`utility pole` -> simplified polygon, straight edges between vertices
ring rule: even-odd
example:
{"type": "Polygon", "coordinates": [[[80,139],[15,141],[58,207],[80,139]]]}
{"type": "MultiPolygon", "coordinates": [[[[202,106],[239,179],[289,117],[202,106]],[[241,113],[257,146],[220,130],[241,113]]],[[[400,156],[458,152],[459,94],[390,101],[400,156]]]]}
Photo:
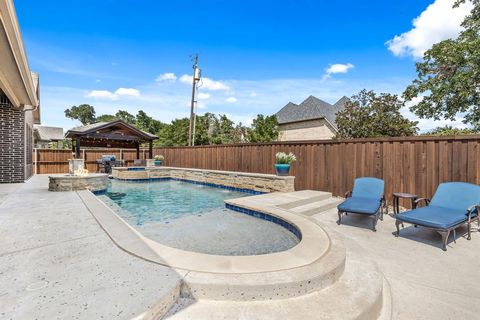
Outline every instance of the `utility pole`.
{"type": "Polygon", "coordinates": [[[195,102],[196,85],[197,83],[200,79],[200,70],[198,67],[198,54],[195,54],[193,58],[193,63],[194,61],[193,68],[192,90],[191,105],[190,120],[189,127],[188,146],[192,146],[193,145],[193,141],[192,136],[195,118],[195,114],[194,110],[195,106],[195,102]]]}

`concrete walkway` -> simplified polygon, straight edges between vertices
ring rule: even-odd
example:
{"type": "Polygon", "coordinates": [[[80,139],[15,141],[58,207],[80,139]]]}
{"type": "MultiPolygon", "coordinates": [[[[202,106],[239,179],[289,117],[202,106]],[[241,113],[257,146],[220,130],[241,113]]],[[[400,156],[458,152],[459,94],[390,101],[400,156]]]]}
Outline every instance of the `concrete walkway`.
{"type": "MultiPolygon", "coordinates": [[[[114,245],[99,226],[75,192],[52,193],[47,191],[47,176],[35,176],[24,184],[0,185],[0,319],[131,319],[158,303],[170,299],[177,294],[183,274],[166,267],[144,261],[124,252],[114,245]]],[[[480,319],[480,287],[478,283],[480,268],[480,234],[475,226],[471,241],[467,241],[459,229],[456,243],[450,242],[447,253],[441,250],[440,236],[433,232],[407,225],[399,239],[394,237],[394,220],[389,216],[377,225],[377,232],[369,231],[371,220],[353,214],[344,217],[342,226],[336,226],[337,213],[334,208],[312,216],[331,231],[342,235],[347,249],[347,259],[358,257],[357,251],[352,248],[362,247],[362,254],[376,261],[391,286],[392,319],[480,319]]],[[[212,308],[218,308],[219,304],[212,303],[212,308]]]]}
{"type": "Polygon", "coordinates": [[[401,237],[397,238],[392,234],[395,230],[395,220],[389,216],[385,216],[383,222],[379,221],[376,232],[371,231],[371,220],[360,215],[351,214],[342,218],[342,225],[338,226],[336,222],[337,218],[337,209],[332,209],[313,216],[316,220],[342,235],[347,249],[347,260],[350,253],[348,248],[359,244],[364,250],[368,257],[376,261],[391,286],[392,296],[392,319],[480,319],[480,286],[479,282],[480,268],[480,235],[475,221],[471,241],[466,240],[466,228],[458,229],[456,243],[451,238],[447,253],[441,250],[441,236],[436,232],[407,225],[401,232],[401,237]]]}
{"type": "Polygon", "coordinates": [[[155,305],[161,309],[163,301],[171,300],[173,295],[178,294],[182,275],[169,268],[144,261],[122,251],[113,243],[99,226],[75,192],[66,192],[56,193],[47,191],[48,180],[47,176],[34,176],[26,184],[0,185],[0,284],[0,319],[131,319],[155,305]]]}

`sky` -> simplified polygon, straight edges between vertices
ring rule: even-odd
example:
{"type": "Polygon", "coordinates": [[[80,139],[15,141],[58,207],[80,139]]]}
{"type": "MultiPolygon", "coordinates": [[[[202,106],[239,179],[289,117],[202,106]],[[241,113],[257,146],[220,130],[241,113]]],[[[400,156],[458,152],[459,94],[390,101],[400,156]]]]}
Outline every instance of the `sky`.
{"type": "MultiPolygon", "coordinates": [[[[198,53],[203,80],[197,98],[198,113],[209,112],[228,115],[234,120],[248,125],[257,114],[274,114],[289,102],[300,103],[311,94],[332,104],[343,96],[350,96],[364,89],[400,94],[415,77],[415,63],[433,43],[459,35],[461,21],[471,8],[471,3],[452,10],[453,0],[372,0],[368,1],[262,0],[206,0],[202,1],[124,0],[56,0],[44,1],[16,0],[15,5],[31,69],[40,73],[42,125],[61,126],[66,130],[79,123],[64,117],[64,109],[87,102],[95,107],[97,114],[114,114],[119,108],[135,114],[139,109],[164,122],[189,116],[191,94],[192,54],[198,53]]],[[[419,127],[423,131],[445,124],[463,127],[460,116],[455,122],[420,119],[419,127]]],[[[417,119],[406,108],[401,112],[410,119],[417,119]]]]}

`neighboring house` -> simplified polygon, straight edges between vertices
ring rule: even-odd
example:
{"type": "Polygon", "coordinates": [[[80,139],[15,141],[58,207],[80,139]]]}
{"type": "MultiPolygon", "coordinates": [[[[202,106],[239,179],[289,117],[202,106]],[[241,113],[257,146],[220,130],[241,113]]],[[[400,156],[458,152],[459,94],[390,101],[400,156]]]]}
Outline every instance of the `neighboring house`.
{"type": "Polygon", "coordinates": [[[33,174],[32,152],[33,148],[33,123],[40,123],[39,80],[38,75],[31,72],[28,63],[15,11],[13,0],[0,0],[0,183],[23,182],[33,174]]]}
{"type": "Polygon", "coordinates": [[[59,127],[53,127],[38,125],[34,125],[34,142],[35,148],[62,148],[63,146],[62,142],[64,138],[63,128],[59,127]]]}
{"type": "Polygon", "coordinates": [[[276,113],[277,120],[279,124],[279,141],[309,140],[330,139],[334,137],[337,132],[335,123],[336,113],[344,109],[344,104],[349,99],[345,96],[332,105],[313,96],[310,96],[298,105],[290,102],[284,107],[276,113]]]}

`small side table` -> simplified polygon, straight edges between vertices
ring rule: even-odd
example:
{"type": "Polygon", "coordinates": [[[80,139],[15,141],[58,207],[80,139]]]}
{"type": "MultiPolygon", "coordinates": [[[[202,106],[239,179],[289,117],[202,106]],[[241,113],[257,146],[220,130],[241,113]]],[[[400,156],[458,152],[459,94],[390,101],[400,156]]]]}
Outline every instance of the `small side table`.
{"type": "Polygon", "coordinates": [[[399,200],[400,198],[409,199],[411,200],[412,208],[413,209],[417,208],[416,207],[416,203],[415,202],[418,197],[417,195],[413,194],[398,192],[397,193],[393,193],[393,207],[394,215],[398,214],[399,212],[399,200]]]}

